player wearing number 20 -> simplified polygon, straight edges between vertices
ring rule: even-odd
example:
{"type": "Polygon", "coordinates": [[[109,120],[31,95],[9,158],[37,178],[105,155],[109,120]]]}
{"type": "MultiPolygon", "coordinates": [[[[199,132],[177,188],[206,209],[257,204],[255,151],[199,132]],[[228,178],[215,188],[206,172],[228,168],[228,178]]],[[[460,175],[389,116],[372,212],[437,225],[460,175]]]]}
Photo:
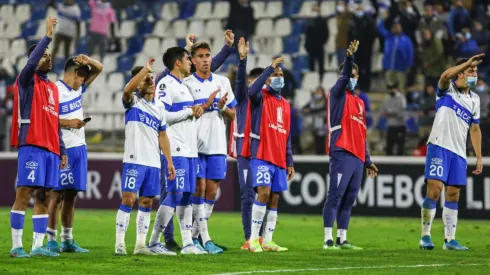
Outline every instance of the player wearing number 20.
{"type": "Polygon", "coordinates": [[[477,175],[482,172],[481,133],[479,125],[480,117],[480,100],[478,95],[470,90],[476,86],[477,80],[477,67],[482,61],[485,55],[481,54],[467,59],[458,59],[455,66],[445,71],[439,81],[437,90],[436,115],[428,141],[425,171],[425,177],[427,185],[427,195],[423,202],[421,213],[422,219],[422,237],[419,245],[421,249],[433,249],[434,245],[431,239],[430,231],[436,211],[436,204],[442,191],[443,185],[445,185],[445,200],[442,217],[444,223],[445,241],[442,249],[453,250],[467,250],[468,248],[461,245],[455,240],[457,221],[459,195],[461,187],[466,185],[467,166],[466,155],[467,134],[469,129],[472,144],[477,158],[476,167],[473,173],[477,175]]]}
{"type": "Polygon", "coordinates": [[[248,247],[251,252],[274,251],[287,251],[287,248],[279,246],[272,241],[272,237],[277,221],[277,208],[280,192],[288,189],[287,183],[294,175],[290,130],[290,104],[281,95],[281,90],[284,86],[284,76],[279,64],[284,59],[278,58],[262,73],[269,76],[266,88],[262,88],[264,83],[254,82],[247,92],[250,102],[247,113],[247,122],[244,132],[244,141],[241,154],[244,157],[250,157],[250,168],[253,185],[257,195],[256,199],[252,207],[252,215],[251,234],[248,247]],[[262,247],[259,241],[259,231],[265,219],[262,247]]]}
{"type": "Polygon", "coordinates": [[[122,98],[122,103],[126,110],[125,115],[125,140],[122,179],[122,202],[116,217],[116,236],[115,255],[126,255],[125,234],[129,223],[131,210],[136,199],[136,193],[140,193],[138,199],[139,207],[137,219],[137,232],[136,245],[134,251],[134,255],[158,255],[146,248],[146,238],[151,218],[150,214],[153,198],[160,193],[160,149],[167,157],[169,180],[173,179],[175,175],[170,149],[170,145],[166,131],[165,111],[162,101],[154,99],[154,84],[151,66],[156,59],[150,58],[145,67],[138,66],[132,69],[132,78],[125,88],[122,98]]]}
{"type": "Polygon", "coordinates": [[[59,209],[61,205],[62,234],[61,232],[61,252],[88,252],[88,250],[81,248],[74,241],[72,232],[73,228],[74,208],[78,191],[85,191],[87,179],[87,150],[85,140],[82,103],[82,94],[86,92],[86,88],[95,80],[102,70],[102,64],[84,55],[70,58],[65,62],[64,77],[56,82],[59,91],[60,111],[60,124],[62,128],[63,140],[65,144],[68,157],[68,165],[60,172],[60,184],[50,193],[49,215],[49,219],[47,231],[48,242],[47,247],[53,252],[59,252],[60,248],[57,241],[58,215],[59,209]]]}

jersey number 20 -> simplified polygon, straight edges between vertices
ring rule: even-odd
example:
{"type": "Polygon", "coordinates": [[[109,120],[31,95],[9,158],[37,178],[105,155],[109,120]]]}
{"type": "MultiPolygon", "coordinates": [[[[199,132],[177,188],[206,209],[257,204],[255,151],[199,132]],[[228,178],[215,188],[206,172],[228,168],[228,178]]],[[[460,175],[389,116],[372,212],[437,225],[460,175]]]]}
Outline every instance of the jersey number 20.
{"type": "Polygon", "coordinates": [[[438,177],[442,177],[443,175],[443,168],[444,170],[443,166],[437,165],[430,165],[430,170],[429,175],[432,176],[436,176],[436,173],[438,177]]]}

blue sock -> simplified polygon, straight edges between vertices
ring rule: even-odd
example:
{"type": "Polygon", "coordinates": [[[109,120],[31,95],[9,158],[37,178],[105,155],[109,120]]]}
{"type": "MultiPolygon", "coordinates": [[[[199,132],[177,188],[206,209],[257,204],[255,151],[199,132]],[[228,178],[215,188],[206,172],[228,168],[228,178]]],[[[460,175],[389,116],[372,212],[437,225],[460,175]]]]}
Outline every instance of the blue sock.
{"type": "Polygon", "coordinates": [[[435,209],[437,204],[437,201],[431,199],[427,197],[425,197],[423,202],[422,207],[428,209],[435,209]]]}
{"type": "Polygon", "coordinates": [[[191,203],[194,204],[203,204],[205,200],[204,197],[196,197],[192,196],[191,199],[191,203]]]}
{"type": "Polygon", "coordinates": [[[448,208],[454,210],[458,210],[458,202],[451,202],[445,201],[444,206],[446,208],[448,208]]]}
{"type": "Polygon", "coordinates": [[[22,238],[24,225],[25,215],[25,211],[19,211],[11,210],[10,219],[11,228],[12,234],[12,249],[20,247],[23,247],[22,242],[22,238]]]}
{"type": "Polygon", "coordinates": [[[42,214],[40,215],[33,215],[32,220],[33,218],[33,232],[34,230],[33,239],[33,243],[32,248],[33,250],[42,247],[44,238],[47,228],[49,215],[47,214],[42,214]]]}

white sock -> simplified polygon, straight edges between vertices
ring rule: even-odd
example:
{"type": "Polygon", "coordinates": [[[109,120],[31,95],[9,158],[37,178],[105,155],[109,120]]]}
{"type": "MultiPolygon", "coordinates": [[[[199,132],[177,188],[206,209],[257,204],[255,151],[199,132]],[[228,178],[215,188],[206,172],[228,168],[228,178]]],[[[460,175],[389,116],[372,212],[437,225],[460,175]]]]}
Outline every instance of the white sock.
{"type": "Polygon", "coordinates": [[[445,237],[447,241],[448,242],[455,239],[457,225],[458,215],[458,210],[451,209],[444,206],[442,216],[445,228],[445,237]]]}
{"type": "Polygon", "coordinates": [[[61,240],[63,241],[72,240],[73,240],[73,228],[67,228],[62,226],[61,240]]]}
{"type": "Polygon", "coordinates": [[[204,204],[192,204],[192,208],[194,220],[192,230],[192,238],[194,238],[194,239],[199,237],[199,225],[196,218],[199,207],[204,204]]]}
{"type": "Polygon", "coordinates": [[[202,242],[203,245],[207,243],[211,239],[209,235],[207,223],[207,216],[205,212],[204,205],[205,204],[197,204],[195,208],[193,204],[193,212],[194,218],[197,222],[198,227],[199,231],[199,235],[201,236],[202,242]]]}
{"type": "Polygon", "coordinates": [[[181,230],[182,242],[182,247],[185,247],[189,245],[193,244],[192,235],[192,224],[193,208],[189,205],[185,206],[177,206],[176,211],[176,212],[179,222],[181,230]]]}
{"type": "Polygon", "coordinates": [[[256,202],[255,201],[252,207],[252,218],[251,233],[250,240],[254,240],[258,238],[259,236],[260,229],[264,220],[264,217],[266,213],[266,205],[257,205],[256,202]]]}
{"type": "Polygon", "coordinates": [[[34,250],[43,246],[43,242],[45,235],[45,233],[39,233],[33,232],[33,239],[32,250],[34,250]]]}
{"type": "Polygon", "coordinates": [[[58,231],[53,229],[49,227],[47,229],[47,237],[48,241],[57,241],[57,235],[58,231]]]}
{"type": "Polygon", "coordinates": [[[263,242],[264,244],[268,243],[272,241],[273,234],[275,230],[278,215],[277,210],[272,210],[268,209],[267,212],[265,221],[265,225],[263,235],[263,242]]]}
{"type": "Polygon", "coordinates": [[[347,229],[338,229],[337,232],[337,238],[340,238],[340,242],[341,244],[345,241],[347,240],[347,229]]]}
{"type": "Polygon", "coordinates": [[[12,233],[12,249],[20,247],[23,247],[22,241],[23,229],[11,229],[12,233]]]}
{"type": "Polygon", "coordinates": [[[159,209],[158,209],[151,236],[149,243],[149,246],[152,246],[159,242],[160,242],[161,233],[164,231],[174,214],[174,208],[171,207],[166,205],[160,205],[159,209]]]}
{"type": "Polygon", "coordinates": [[[421,230],[421,234],[422,236],[426,236],[426,235],[430,236],[431,229],[435,215],[436,215],[436,208],[432,209],[424,208],[422,206],[421,211],[421,223],[422,221],[421,230]]]}
{"type": "Polygon", "coordinates": [[[213,211],[214,207],[214,202],[213,204],[205,203],[204,203],[205,212],[207,216],[208,220],[209,220],[213,211]]]}
{"type": "Polygon", "coordinates": [[[116,220],[116,245],[121,244],[125,244],[125,236],[127,229],[129,225],[130,217],[130,212],[126,212],[119,209],[117,213],[116,220]]]}
{"type": "Polygon", "coordinates": [[[140,207],[137,214],[137,218],[136,229],[137,233],[136,242],[136,246],[145,246],[146,244],[146,239],[150,224],[151,220],[151,208],[146,208],[140,207]]]}
{"type": "Polygon", "coordinates": [[[333,231],[332,227],[325,227],[324,230],[324,243],[325,243],[329,240],[333,240],[332,233],[332,229],[333,231]]]}

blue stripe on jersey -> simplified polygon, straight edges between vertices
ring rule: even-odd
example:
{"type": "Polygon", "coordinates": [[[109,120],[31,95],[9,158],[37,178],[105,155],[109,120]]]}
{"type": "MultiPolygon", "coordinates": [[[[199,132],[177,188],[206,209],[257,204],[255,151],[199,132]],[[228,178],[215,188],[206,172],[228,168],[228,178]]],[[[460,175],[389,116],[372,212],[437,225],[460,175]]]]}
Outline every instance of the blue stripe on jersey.
{"type": "Polygon", "coordinates": [[[159,131],[161,120],[158,119],[152,115],[138,108],[134,107],[132,107],[125,112],[125,124],[126,124],[131,121],[140,122],[152,128],[156,131],[159,131]]]}
{"type": "Polygon", "coordinates": [[[436,111],[441,107],[447,107],[453,110],[458,117],[469,124],[470,124],[471,120],[472,120],[472,116],[471,112],[461,105],[454,100],[452,96],[448,95],[445,96],[437,100],[436,105],[436,111]]]}
{"type": "Polygon", "coordinates": [[[472,119],[471,122],[473,124],[480,124],[480,119],[472,119]]]}
{"type": "MultiPolygon", "coordinates": [[[[177,112],[182,110],[187,107],[191,107],[193,106],[195,102],[191,101],[184,101],[186,102],[181,102],[173,103],[168,111],[173,112],[177,112]]],[[[165,104],[166,108],[168,104],[165,104]]]]}
{"type": "Polygon", "coordinates": [[[232,108],[236,106],[237,104],[237,103],[236,99],[232,99],[234,100],[226,106],[229,108],[232,108]]]}
{"type": "Polygon", "coordinates": [[[164,103],[166,111],[169,111],[170,112],[172,107],[173,106],[169,104],[162,101],[164,103]]]}
{"type": "Polygon", "coordinates": [[[79,96],[67,102],[60,103],[60,115],[64,115],[78,110],[81,108],[82,108],[82,100],[81,96],[79,96]]]}
{"type": "Polygon", "coordinates": [[[447,93],[449,89],[449,87],[443,90],[440,90],[438,84],[436,90],[436,95],[439,97],[441,97],[447,94],[447,93]]]}
{"type": "Polygon", "coordinates": [[[86,84],[84,82],[81,86],[82,90],[82,94],[86,92],[87,90],[86,84]]]}
{"type": "MultiPolygon", "coordinates": [[[[219,98],[215,98],[212,105],[204,111],[205,113],[214,111],[218,111],[218,103],[220,99],[219,98]]],[[[208,99],[207,98],[203,98],[194,101],[195,104],[202,104],[206,103],[208,99]]]]}

